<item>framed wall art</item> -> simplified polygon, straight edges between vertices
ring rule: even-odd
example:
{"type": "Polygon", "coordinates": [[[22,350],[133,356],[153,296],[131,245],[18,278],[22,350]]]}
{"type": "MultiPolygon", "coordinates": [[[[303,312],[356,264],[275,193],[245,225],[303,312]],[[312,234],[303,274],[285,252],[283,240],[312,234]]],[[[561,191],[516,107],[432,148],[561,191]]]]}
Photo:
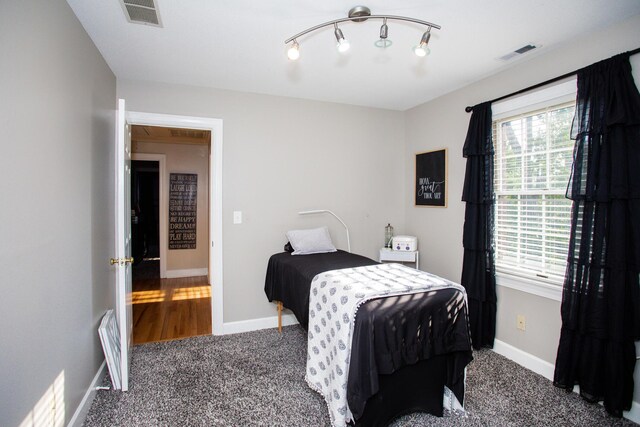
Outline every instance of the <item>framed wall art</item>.
{"type": "Polygon", "coordinates": [[[197,197],[198,175],[185,173],[170,173],[169,186],[169,231],[168,238],[169,242],[168,249],[172,250],[179,249],[196,249],[197,197]]]}
{"type": "Polygon", "coordinates": [[[415,173],[415,206],[440,207],[447,207],[447,148],[416,154],[415,173]]]}

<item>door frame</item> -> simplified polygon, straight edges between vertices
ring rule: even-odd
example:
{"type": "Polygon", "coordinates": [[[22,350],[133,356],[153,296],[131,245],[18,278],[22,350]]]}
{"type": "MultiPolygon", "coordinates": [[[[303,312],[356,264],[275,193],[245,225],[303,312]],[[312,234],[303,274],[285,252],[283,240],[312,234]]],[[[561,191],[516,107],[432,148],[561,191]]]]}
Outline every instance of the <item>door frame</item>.
{"type": "Polygon", "coordinates": [[[207,130],[211,131],[211,143],[209,161],[209,184],[210,188],[209,201],[209,283],[211,287],[212,325],[212,335],[223,335],[223,278],[222,193],[223,137],[223,119],[174,115],[130,111],[125,114],[129,125],[142,125],[207,130]]]}
{"type": "Polygon", "coordinates": [[[166,154],[140,153],[136,153],[132,151],[132,161],[154,161],[158,162],[159,170],[159,227],[159,234],[160,274],[160,278],[167,278],[166,267],[167,262],[168,232],[168,222],[166,204],[164,188],[165,184],[162,177],[165,177],[166,167],[166,154]]]}

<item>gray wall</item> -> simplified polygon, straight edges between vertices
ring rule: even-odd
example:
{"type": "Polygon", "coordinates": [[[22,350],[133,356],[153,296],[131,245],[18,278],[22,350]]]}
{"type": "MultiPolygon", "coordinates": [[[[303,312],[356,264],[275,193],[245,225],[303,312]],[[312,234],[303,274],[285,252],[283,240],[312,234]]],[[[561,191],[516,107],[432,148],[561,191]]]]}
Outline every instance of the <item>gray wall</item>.
{"type": "MultiPolygon", "coordinates": [[[[406,211],[406,228],[419,237],[422,268],[456,281],[460,280],[463,253],[462,242],[462,228],[464,220],[464,204],[460,202],[465,170],[465,160],[461,155],[470,115],[464,111],[464,107],[486,101],[559,75],[569,72],[619,53],[637,48],[640,40],[640,17],[636,16],[622,24],[606,30],[593,33],[586,37],[518,64],[507,70],[410,110],[406,112],[406,124],[407,142],[405,154],[406,175],[405,186],[410,189],[414,182],[414,153],[442,147],[449,147],[449,205],[448,209],[418,208],[413,206],[412,194],[408,193],[405,201],[406,211]]],[[[508,288],[498,287],[497,339],[554,364],[560,330],[560,303],[508,288]],[[525,314],[527,319],[527,330],[523,332],[516,329],[516,314],[525,314]]],[[[632,59],[637,84],[640,83],[640,55],[635,55],[632,59]]]]}
{"type": "Polygon", "coordinates": [[[116,84],[114,76],[64,0],[25,1],[0,1],[0,128],[2,132],[2,155],[0,159],[0,233],[2,240],[0,247],[0,318],[3,326],[0,330],[0,424],[13,427],[25,420],[59,375],[63,374],[63,408],[58,408],[57,415],[63,414],[67,421],[73,414],[103,359],[97,331],[100,316],[114,303],[113,272],[107,261],[113,253],[113,167],[114,113],[116,84]]]}
{"type": "Polygon", "coordinates": [[[331,216],[299,217],[297,211],[313,209],[332,209],[350,225],[352,251],[376,258],[384,239],[384,226],[390,221],[401,233],[404,219],[404,126],[403,113],[384,110],[203,88],[144,82],[118,80],[118,96],[126,99],[128,110],[134,111],[219,118],[224,120],[223,177],[224,322],[228,322],[272,316],[276,313],[273,304],[268,303],[263,290],[267,262],[270,255],[280,251],[285,242],[285,231],[328,224],[334,240],[342,249],[347,247],[342,227],[331,216]],[[234,226],[231,215],[234,210],[243,211],[243,223],[234,226]]]}

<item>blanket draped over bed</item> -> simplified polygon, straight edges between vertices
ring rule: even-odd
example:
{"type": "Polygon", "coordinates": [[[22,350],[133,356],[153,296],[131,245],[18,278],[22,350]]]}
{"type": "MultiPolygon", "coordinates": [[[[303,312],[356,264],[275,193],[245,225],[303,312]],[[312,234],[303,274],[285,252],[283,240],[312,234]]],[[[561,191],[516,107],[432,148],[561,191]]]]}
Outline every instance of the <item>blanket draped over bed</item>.
{"type": "MultiPolygon", "coordinates": [[[[306,379],[309,386],[320,393],[327,403],[332,425],[342,427],[353,418],[347,399],[347,394],[353,331],[357,311],[361,304],[372,299],[396,295],[421,293],[445,289],[454,289],[458,291],[457,296],[446,305],[448,324],[466,324],[465,295],[464,287],[434,275],[416,270],[397,264],[381,264],[368,266],[329,271],[317,275],[312,281],[309,304],[308,352],[306,379]],[[458,316],[464,316],[464,322],[455,322],[458,316]]],[[[429,323],[422,339],[419,337],[421,330],[417,328],[417,339],[428,340],[433,329],[429,323]]],[[[468,335],[464,334],[467,338],[459,350],[469,346],[468,335]]]]}

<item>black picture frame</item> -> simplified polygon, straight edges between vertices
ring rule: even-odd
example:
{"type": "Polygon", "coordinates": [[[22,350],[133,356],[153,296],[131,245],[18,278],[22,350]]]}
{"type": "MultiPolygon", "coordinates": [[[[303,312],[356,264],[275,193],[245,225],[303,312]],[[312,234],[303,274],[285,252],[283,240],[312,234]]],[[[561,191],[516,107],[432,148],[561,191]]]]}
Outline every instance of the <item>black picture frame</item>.
{"type": "Polygon", "coordinates": [[[414,194],[415,202],[415,206],[434,207],[447,207],[447,191],[448,187],[447,182],[447,148],[432,151],[417,153],[415,167],[415,189],[414,194]]]}
{"type": "Polygon", "coordinates": [[[168,237],[168,250],[191,249],[196,249],[197,237],[197,197],[198,175],[190,173],[170,173],[169,184],[169,205],[168,220],[169,224],[168,237]]]}

